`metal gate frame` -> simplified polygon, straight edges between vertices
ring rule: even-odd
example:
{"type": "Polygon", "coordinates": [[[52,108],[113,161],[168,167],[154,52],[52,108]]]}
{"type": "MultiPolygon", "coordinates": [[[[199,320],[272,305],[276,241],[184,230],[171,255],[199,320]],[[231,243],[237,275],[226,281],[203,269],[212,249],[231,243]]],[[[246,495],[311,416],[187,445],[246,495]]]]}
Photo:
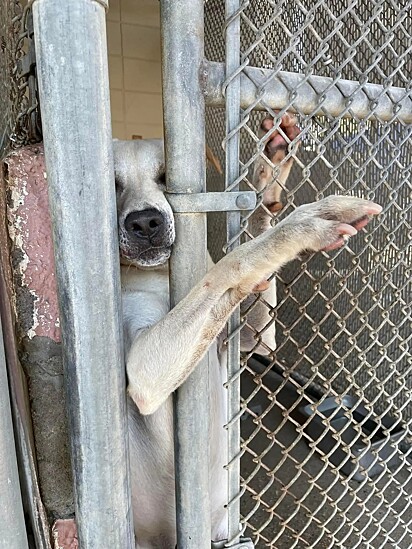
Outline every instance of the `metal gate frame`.
{"type": "MultiPolygon", "coordinates": [[[[203,96],[208,107],[226,108],[226,138],[224,143],[226,163],[226,192],[215,198],[216,207],[212,209],[205,199],[204,211],[227,211],[227,251],[239,244],[240,224],[240,212],[229,205],[227,193],[238,192],[243,175],[239,173],[239,129],[242,125],[241,110],[244,118],[253,110],[278,111],[280,116],[287,110],[301,114],[323,116],[326,111],[330,116],[385,121],[399,120],[407,124],[412,123],[412,98],[404,89],[386,85],[368,84],[348,80],[286,72],[251,67],[240,59],[240,16],[245,3],[238,0],[226,0],[225,29],[226,63],[211,62],[202,57],[201,30],[204,2],[164,1],[162,22],[165,113],[165,128],[169,192],[199,193],[199,189],[204,190],[204,167],[200,178],[201,184],[188,190],[188,185],[175,183],[193,181],[193,172],[187,164],[179,171],[174,171],[182,159],[204,160],[204,141],[186,139],[203,129],[203,104],[203,96]],[[181,118],[181,112],[197,113],[189,118],[181,118]],[[174,86],[169,86],[169,78],[174,80],[174,86]],[[191,18],[196,11],[196,22],[191,18]],[[173,56],[175,63],[169,62],[173,56]],[[199,80],[202,88],[199,92],[199,80]]],[[[228,331],[231,335],[228,344],[228,407],[229,537],[226,547],[241,547],[240,537],[245,527],[240,529],[240,498],[245,489],[240,489],[240,457],[242,453],[240,441],[240,351],[239,338],[240,314],[237,310],[229,321],[228,331]]],[[[205,547],[209,545],[204,515],[200,509],[198,522],[191,522],[179,538],[179,547],[205,547]],[[199,536],[192,546],[189,539],[203,531],[205,537],[199,536]]],[[[187,452],[184,477],[194,479],[201,469],[207,470],[206,458],[202,461],[193,452],[193,437],[187,437],[178,429],[179,453],[187,452]]],[[[172,294],[181,298],[192,287],[192,281],[182,290],[182,280],[186,279],[184,256],[179,247],[175,252],[172,268],[172,294]]],[[[198,506],[198,493],[190,483],[183,488],[178,480],[179,491],[185,491],[184,504],[178,507],[178,524],[189,519],[188,510],[198,506]]],[[[197,400],[197,379],[192,378],[178,394],[185,392],[188,399],[177,408],[177,414],[184,414],[185,407],[197,400]]],[[[200,447],[204,444],[204,418],[191,415],[198,422],[199,427],[191,427],[197,435],[202,432],[200,447]]],[[[197,219],[202,208],[197,197],[191,215],[197,219]]],[[[196,371],[196,376],[208,377],[204,362],[196,371]]],[[[193,226],[187,234],[197,242],[205,237],[202,226],[202,236],[194,236],[193,226]]],[[[177,219],[190,217],[188,206],[184,214],[176,213],[177,219]]],[[[206,270],[197,270],[193,283],[200,279],[206,270]]],[[[189,254],[192,262],[194,247],[190,246],[189,254]]],[[[199,248],[199,257],[204,255],[204,246],[199,248]]],[[[201,490],[208,491],[205,483],[201,490]]]]}
{"type": "Polygon", "coordinates": [[[56,264],[56,269],[62,330],[64,374],[70,430],[71,454],[75,488],[75,508],[79,543],[83,549],[93,549],[97,547],[134,548],[129,480],[128,438],[126,428],[126,391],[120,294],[120,268],[118,256],[117,224],[111,130],[105,12],[108,7],[107,0],[34,0],[32,4],[40,101],[56,264]]]}
{"type": "Polygon", "coordinates": [[[0,490],[1,495],[0,510],[2,519],[0,529],[0,547],[15,549],[27,549],[28,545],[26,527],[24,519],[23,508],[17,462],[17,457],[14,442],[15,440],[12,419],[5,351],[3,343],[3,336],[2,321],[0,316],[0,449],[0,490]]]}
{"type": "MultiPolygon", "coordinates": [[[[125,419],[125,386],[121,342],[117,248],[111,144],[104,14],[108,2],[104,0],[34,0],[33,5],[40,96],[58,268],[57,274],[64,335],[66,382],[71,386],[70,415],[76,488],[76,512],[81,548],[134,546],[130,512],[130,493],[127,480],[127,447],[125,419]],[[87,267],[89,258],[81,254],[80,241],[88,234],[89,248],[99,267],[98,275],[87,267]],[[84,326],[94,327],[98,310],[110,311],[98,331],[85,332],[84,326]]],[[[293,104],[300,113],[312,114],[315,106],[320,116],[324,108],[330,115],[364,118],[373,114],[381,120],[398,119],[406,123],[412,123],[412,100],[402,89],[291,73],[272,74],[270,70],[249,68],[241,64],[239,44],[241,1],[226,0],[226,65],[208,62],[203,55],[203,0],[162,0],[163,82],[168,191],[172,201],[180,199],[185,203],[176,214],[177,239],[171,264],[172,304],[176,304],[206,271],[206,211],[228,211],[228,241],[231,247],[238,244],[239,210],[250,207],[250,194],[237,194],[235,204],[230,192],[214,196],[215,204],[211,205],[205,192],[204,105],[227,108],[226,185],[228,191],[238,192],[239,175],[239,128],[241,111],[290,109],[290,89],[295,88],[293,104]],[[185,244],[184,234],[191,234],[190,250],[185,244]],[[190,263],[190,272],[183,266],[190,263]]],[[[176,397],[176,442],[178,547],[195,549],[210,547],[208,500],[206,399],[208,370],[206,357],[176,397]]],[[[229,344],[229,540],[227,546],[241,547],[239,524],[240,385],[238,337],[232,337],[229,344]]],[[[228,326],[231,332],[239,332],[239,313],[235,313],[228,326]]]]}

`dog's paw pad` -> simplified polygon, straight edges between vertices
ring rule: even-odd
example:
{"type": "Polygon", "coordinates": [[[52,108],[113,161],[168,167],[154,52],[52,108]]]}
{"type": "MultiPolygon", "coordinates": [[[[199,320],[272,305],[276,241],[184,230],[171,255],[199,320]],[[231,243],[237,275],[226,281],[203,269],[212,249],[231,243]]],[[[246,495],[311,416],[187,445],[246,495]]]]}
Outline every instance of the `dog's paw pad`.
{"type": "MultiPolygon", "coordinates": [[[[265,147],[265,152],[271,160],[277,151],[282,151],[286,153],[289,143],[296,139],[301,132],[301,131],[297,125],[297,119],[292,113],[285,113],[282,117],[279,126],[279,130],[272,133],[267,140],[265,147]]],[[[263,134],[269,132],[275,127],[275,120],[271,117],[267,117],[262,120],[260,127],[263,134]]]]}

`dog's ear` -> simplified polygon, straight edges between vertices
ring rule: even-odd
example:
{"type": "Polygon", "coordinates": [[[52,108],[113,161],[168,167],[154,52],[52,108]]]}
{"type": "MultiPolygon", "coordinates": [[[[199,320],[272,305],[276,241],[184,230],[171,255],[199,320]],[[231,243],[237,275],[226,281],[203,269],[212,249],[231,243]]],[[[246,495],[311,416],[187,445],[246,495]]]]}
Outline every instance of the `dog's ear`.
{"type": "Polygon", "coordinates": [[[206,157],[208,161],[212,164],[218,173],[222,175],[223,173],[221,165],[219,160],[208,145],[206,143],[206,157]]]}

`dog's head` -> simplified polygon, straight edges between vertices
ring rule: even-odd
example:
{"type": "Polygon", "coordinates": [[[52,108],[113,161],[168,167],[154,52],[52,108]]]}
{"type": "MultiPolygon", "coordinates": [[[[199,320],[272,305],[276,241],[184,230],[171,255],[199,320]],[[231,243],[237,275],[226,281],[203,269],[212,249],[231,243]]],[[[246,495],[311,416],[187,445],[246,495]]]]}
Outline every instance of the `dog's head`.
{"type": "Polygon", "coordinates": [[[164,195],[165,187],[165,172],[163,144],[163,140],[139,140],[127,141],[115,140],[113,145],[118,218],[118,223],[120,254],[122,262],[132,264],[142,268],[152,268],[164,264],[169,258],[175,237],[174,220],[172,210],[164,195]]]}

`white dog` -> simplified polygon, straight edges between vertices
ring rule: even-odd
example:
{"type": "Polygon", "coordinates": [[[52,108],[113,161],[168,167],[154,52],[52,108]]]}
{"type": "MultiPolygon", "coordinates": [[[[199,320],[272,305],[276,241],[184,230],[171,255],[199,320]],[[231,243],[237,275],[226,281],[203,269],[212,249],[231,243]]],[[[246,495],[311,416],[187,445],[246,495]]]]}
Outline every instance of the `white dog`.
{"type": "MultiPolygon", "coordinates": [[[[164,194],[165,178],[163,142],[159,140],[139,141],[114,141],[114,152],[122,278],[125,344],[128,381],[132,498],[137,549],[174,549],[176,542],[172,394],[187,378],[206,351],[210,350],[210,461],[212,525],[211,540],[227,539],[225,508],[227,500],[225,470],[225,391],[223,384],[225,377],[225,350],[219,337],[232,310],[253,292],[264,291],[266,301],[275,305],[275,285],[266,281],[274,272],[304,251],[330,250],[340,246],[366,224],[370,216],[381,212],[381,206],[358,198],[330,196],[318,202],[301,206],[273,228],[270,223],[271,213],[279,209],[281,189],[289,175],[292,159],[282,163],[275,181],[272,167],[263,157],[255,162],[253,181],[256,188],[263,191],[263,205],[250,217],[249,230],[256,238],[242,245],[211,267],[207,274],[172,311],[169,306],[168,261],[175,236],[173,214],[164,194]]],[[[261,124],[262,135],[269,131],[265,152],[266,157],[275,165],[285,159],[288,147],[284,135],[290,140],[296,139],[299,133],[294,116],[285,113],[281,122],[281,132],[273,130],[273,120],[267,117],[261,124]]],[[[267,307],[254,308],[253,318],[248,321],[258,330],[269,320],[267,307]]],[[[257,343],[250,329],[241,333],[242,348],[247,350],[257,343]]],[[[273,338],[267,333],[264,343],[274,348],[273,338]]]]}

